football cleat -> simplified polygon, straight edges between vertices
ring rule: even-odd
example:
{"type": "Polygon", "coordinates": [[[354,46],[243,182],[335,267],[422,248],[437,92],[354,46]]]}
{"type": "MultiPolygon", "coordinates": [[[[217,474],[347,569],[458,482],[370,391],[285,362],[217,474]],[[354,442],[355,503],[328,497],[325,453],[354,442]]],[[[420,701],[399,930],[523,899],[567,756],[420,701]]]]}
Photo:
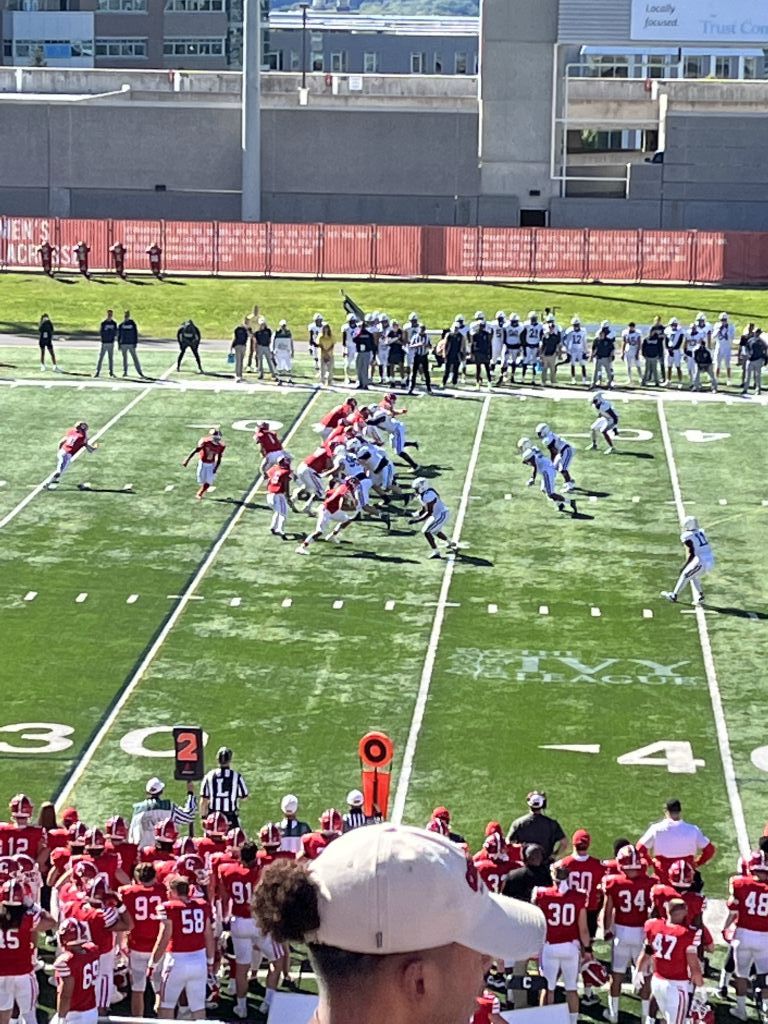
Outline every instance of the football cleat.
{"type": "Polygon", "coordinates": [[[295,549],[295,553],[303,555],[309,555],[309,548],[302,544],[295,549]]]}
{"type": "Polygon", "coordinates": [[[440,559],[441,555],[439,551],[435,549],[428,557],[430,559],[440,559]]]}
{"type": "Polygon", "coordinates": [[[672,592],[662,591],[660,594],[661,597],[668,601],[672,603],[676,603],[677,599],[676,595],[672,592]]]}
{"type": "Polygon", "coordinates": [[[587,451],[596,451],[598,446],[594,442],[586,446],[584,450],[587,451]]]}
{"type": "Polygon", "coordinates": [[[564,492],[569,493],[575,491],[576,485],[573,480],[566,483],[564,487],[564,492]]]}
{"type": "Polygon", "coordinates": [[[611,455],[615,454],[616,450],[614,446],[609,446],[611,447],[606,448],[604,452],[602,453],[605,455],[611,455]]]}

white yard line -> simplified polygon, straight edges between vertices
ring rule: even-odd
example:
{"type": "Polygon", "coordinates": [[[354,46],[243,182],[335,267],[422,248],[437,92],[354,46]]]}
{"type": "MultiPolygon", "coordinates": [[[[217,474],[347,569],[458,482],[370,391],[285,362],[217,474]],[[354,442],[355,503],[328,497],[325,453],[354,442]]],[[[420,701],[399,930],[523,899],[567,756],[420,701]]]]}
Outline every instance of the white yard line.
{"type": "MultiPolygon", "coordinates": [[[[179,596],[178,601],[155,640],[138,666],[127,681],[113,707],[70,774],[56,800],[56,807],[59,811],[71,801],[71,795],[122,710],[140,683],[187,606],[194,597],[196,591],[264,481],[264,477],[259,475],[244,498],[242,503],[231,517],[183,592],[179,596]]],[[[319,392],[315,392],[302,409],[291,428],[283,440],[288,443],[307,417],[319,392]]]]}
{"type": "MultiPolygon", "coordinates": [[[[730,742],[719,685],[716,673],[704,608],[697,606],[695,612],[710,698],[715,722],[718,744],[725,783],[741,856],[748,856],[750,851],[749,837],[742,803],[738,788],[730,742]]],[[[665,411],[663,403],[659,398],[657,404],[658,416],[673,493],[679,521],[681,527],[685,518],[685,509],[665,411]]]]}
{"type": "MultiPolygon", "coordinates": [[[[118,422],[148,395],[158,388],[154,383],[148,385],[102,427],[89,437],[89,443],[96,441],[118,422]]],[[[0,529],[9,524],[36,497],[45,489],[53,475],[53,470],[41,483],[37,485],[12,509],[0,520],[0,529]]],[[[175,361],[158,379],[163,381],[175,368],[175,361]]],[[[82,450],[73,457],[73,462],[82,454],[82,450]]]]}
{"type": "MultiPolygon", "coordinates": [[[[425,713],[436,656],[448,600],[448,596],[456,562],[454,557],[450,557],[446,564],[422,672],[394,800],[391,819],[396,825],[402,822],[413,766],[416,748],[425,713]]],[[[486,396],[481,409],[452,536],[454,543],[459,541],[469,501],[471,489],[491,400],[490,396],[486,396]]]]}

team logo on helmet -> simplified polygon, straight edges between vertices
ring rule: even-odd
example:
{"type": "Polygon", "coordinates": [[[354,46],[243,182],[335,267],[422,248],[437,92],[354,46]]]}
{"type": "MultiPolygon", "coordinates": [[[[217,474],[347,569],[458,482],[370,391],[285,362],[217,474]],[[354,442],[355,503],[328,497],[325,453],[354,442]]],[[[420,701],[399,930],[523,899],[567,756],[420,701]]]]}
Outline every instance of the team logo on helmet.
{"type": "Polygon", "coordinates": [[[322,831],[341,834],[343,827],[343,823],[342,816],[339,811],[334,808],[329,808],[320,815],[320,825],[322,831]]]}
{"type": "Polygon", "coordinates": [[[282,833],[278,825],[273,822],[267,822],[261,829],[259,835],[260,841],[263,846],[267,848],[280,846],[282,841],[282,833]]]}

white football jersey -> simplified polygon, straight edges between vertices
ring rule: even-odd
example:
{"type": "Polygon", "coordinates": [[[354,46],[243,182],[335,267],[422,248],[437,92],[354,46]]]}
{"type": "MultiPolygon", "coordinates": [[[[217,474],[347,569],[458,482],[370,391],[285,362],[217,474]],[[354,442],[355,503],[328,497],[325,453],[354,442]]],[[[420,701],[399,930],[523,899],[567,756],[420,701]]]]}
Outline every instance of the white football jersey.
{"type": "Polygon", "coordinates": [[[582,328],[579,329],[571,328],[566,331],[564,338],[564,343],[568,352],[575,350],[581,351],[587,346],[587,332],[582,328]]]}
{"type": "Polygon", "coordinates": [[[520,324],[508,326],[506,330],[505,344],[509,347],[513,348],[521,346],[521,340],[520,336],[522,329],[520,324]]]}
{"type": "Polygon", "coordinates": [[[542,439],[544,444],[549,448],[553,446],[556,452],[559,453],[569,447],[569,443],[554,432],[551,432],[542,439]]]}
{"type": "Polygon", "coordinates": [[[442,501],[434,488],[428,487],[418,496],[422,506],[426,507],[435,502],[431,514],[439,514],[446,511],[446,507],[442,501]]]}
{"type": "Polygon", "coordinates": [[[629,346],[636,349],[641,344],[642,336],[639,331],[626,328],[621,335],[623,341],[629,346]]]}
{"type": "Polygon", "coordinates": [[[322,323],[318,325],[314,320],[307,327],[309,339],[311,343],[315,344],[321,332],[323,324],[322,323]]]}
{"type": "Polygon", "coordinates": [[[542,475],[551,474],[555,474],[554,465],[552,461],[548,456],[536,449],[534,449],[534,462],[537,472],[542,475]]]}
{"type": "Polygon", "coordinates": [[[735,330],[732,324],[725,322],[726,323],[720,322],[713,332],[713,336],[716,341],[721,344],[730,344],[735,339],[735,330]]]}
{"type": "Polygon", "coordinates": [[[506,341],[508,327],[504,324],[499,324],[499,321],[494,321],[491,327],[492,338],[497,344],[502,344],[506,341]]]}
{"type": "Polygon", "coordinates": [[[681,532],[680,539],[683,544],[691,544],[695,556],[699,557],[704,565],[711,565],[714,561],[714,557],[713,552],[706,534],[702,529],[692,531],[690,530],[681,532]]]}
{"type": "Polygon", "coordinates": [[[603,398],[593,400],[593,404],[599,414],[604,416],[609,414],[616,415],[615,411],[611,403],[603,397],[603,398]]]}

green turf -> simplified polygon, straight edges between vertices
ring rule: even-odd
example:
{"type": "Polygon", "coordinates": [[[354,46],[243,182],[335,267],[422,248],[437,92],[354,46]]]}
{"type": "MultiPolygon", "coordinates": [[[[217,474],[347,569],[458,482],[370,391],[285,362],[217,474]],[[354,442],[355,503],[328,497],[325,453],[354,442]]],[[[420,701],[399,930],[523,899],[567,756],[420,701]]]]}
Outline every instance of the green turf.
{"type": "Polygon", "coordinates": [[[72,277],[51,280],[39,274],[5,274],[2,278],[2,309],[0,313],[0,332],[34,332],[41,312],[49,312],[58,333],[68,334],[96,331],[107,307],[111,306],[119,317],[129,307],[143,334],[150,337],[174,337],[180,322],[191,315],[206,338],[229,338],[235,324],[257,303],[274,327],[280,318],[287,317],[297,338],[303,338],[305,327],[316,310],[322,312],[334,326],[343,319],[339,291],[342,286],[365,310],[383,309],[401,320],[415,309],[431,329],[449,325],[458,312],[470,318],[479,307],[491,318],[499,308],[525,316],[529,310],[555,306],[561,321],[576,313],[588,324],[602,320],[650,322],[656,313],[666,318],[674,313],[690,321],[702,309],[712,321],[725,308],[735,321],[768,320],[768,301],[764,290],[667,286],[542,284],[458,284],[446,282],[342,282],[331,280],[169,278],[161,283],[146,277],[123,283],[105,275],[88,282],[72,277]]]}

